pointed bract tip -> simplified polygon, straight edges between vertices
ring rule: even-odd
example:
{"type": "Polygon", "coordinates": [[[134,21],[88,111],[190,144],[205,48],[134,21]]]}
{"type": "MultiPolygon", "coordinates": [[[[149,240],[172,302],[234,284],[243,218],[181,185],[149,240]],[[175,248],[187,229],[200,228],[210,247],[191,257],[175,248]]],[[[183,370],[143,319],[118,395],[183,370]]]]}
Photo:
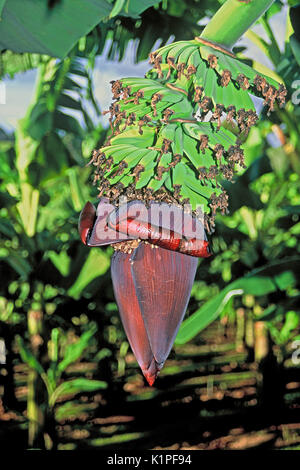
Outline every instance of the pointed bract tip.
{"type": "Polygon", "coordinates": [[[148,373],[144,373],[144,375],[149,385],[149,386],[153,386],[154,383],[157,377],[157,375],[149,375],[148,373]]]}
{"type": "Polygon", "coordinates": [[[141,367],[143,374],[147,381],[150,386],[152,386],[154,383],[160,371],[163,366],[163,362],[162,364],[158,364],[154,358],[153,358],[150,364],[147,368],[145,367],[141,367]]]}

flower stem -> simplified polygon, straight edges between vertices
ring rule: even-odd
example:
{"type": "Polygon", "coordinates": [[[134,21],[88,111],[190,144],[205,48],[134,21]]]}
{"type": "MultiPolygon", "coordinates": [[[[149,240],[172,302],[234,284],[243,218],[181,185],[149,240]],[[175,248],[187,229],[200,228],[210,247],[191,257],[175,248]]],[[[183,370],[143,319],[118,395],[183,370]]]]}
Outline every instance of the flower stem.
{"type": "Polygon", "coordinates": [[[227,2],[220,8],[207,25],[203,31],[200,37],[221,45],[230,50],[236,42],[266,10],[270,7],[274,0],[253,0],[248,3],[238,0],[227,0],[227,2]]]}

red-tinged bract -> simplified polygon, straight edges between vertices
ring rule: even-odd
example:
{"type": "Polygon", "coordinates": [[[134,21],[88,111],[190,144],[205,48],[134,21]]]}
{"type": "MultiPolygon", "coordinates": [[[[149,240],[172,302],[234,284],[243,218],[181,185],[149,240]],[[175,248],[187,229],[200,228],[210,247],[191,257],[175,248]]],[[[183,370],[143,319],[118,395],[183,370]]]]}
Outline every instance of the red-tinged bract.
{"type": "MultiPolygon", "coordinates": [[[[198,262],[197,258],[210,256],[207,239],[201,224],[190,215],[185,214],[177,206],[169,221],[160,215],[168,208],[166,204],[153,203],[147,208],[141,208],[134,217],[130,211],[123,211],[123,206],[117,208],[102,198],[98,206],[97,213],[92,203],[87,203],[80,216],[79,231],[82,241],[89,246],[100,246],[111,244],[117,248],[112,258],[111,271],[114,291],[122,322],[131,347],[148,383],[152,386],[170,352],[180,325],[185,314],[196,272],[198,262]],[[157,208],[159,212],[155,225],[153,221],[157,208]],[[129,246],[129,253],[125,249],[127,243],[131,244],[133,239],[135,244],[129,246]]],[[[131,212],[141,202],[133,200],[129,205],[131,212]]]]}
{"type": "Polygon", "coordinates": [[[87,202],[82,211],[80,215],[78,227],[80,236],[81,239],[84,244],[87,244],[88,239],[90,232],[93,228],[96,216],[96,210],[94,206],[89,202],[87,202]]]}
{"type": "Polygon", "coordinates": [[[149,338],[147,333],[137,297],[132,274],[132,255],[118,251],[113,254],[111,265],[111,270],[114,292],[119,309],[120,316],[128,339],[133,352],[142,370],[145,377],[151,386],[154,382],[156,377],[163,364],[159,364],[155,359],[151,349],[149,338]]]}

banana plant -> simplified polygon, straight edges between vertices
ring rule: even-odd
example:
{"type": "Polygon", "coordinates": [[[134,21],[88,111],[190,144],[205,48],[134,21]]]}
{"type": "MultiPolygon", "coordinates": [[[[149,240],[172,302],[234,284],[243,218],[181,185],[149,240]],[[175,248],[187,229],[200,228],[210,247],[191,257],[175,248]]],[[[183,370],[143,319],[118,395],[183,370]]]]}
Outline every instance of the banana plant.
{"type": "MultiPolygon", "coordinates": [[[[107,388],[107,383],[103,381],[88,379],[84,377],[79,377],[74,379],[62,381],[62,376],[68,367],[80,359],[87,348],[97,330],[97,326],[93,325],[89,329],[80,336],[76,342],[65,346],[65,339],[57,327],[52,329],[48,346],[48,355],[50,360],[47,367],[37,358],[32,349],[27,346],[21,336],[17,337],[21,358],[30,368],[32,374],[39,376],[44,386],[47,396],[46,403],[43,404],[43,412],[38,412],[34,400],[34,396],[29,396],[27,407],[29,423],[29,445],[32,446],[45,440],[46,447],[53,448],[56,442],[54,420],[55,422],[54,408],[58,400],[66,396],[86,392],[92,392],[98,390],[107,388]]],[[[36,344],[38,333],[35,331],[35,337],[31,336],[31,343],[36,344]]]]}
{"type": "MultiPolygon", "coordinates": [[[[7,209],[1,213],[0,230],[1,236],[0,243],[1,273],[6,279],[6,285],[1,288],[1,303],[0,328],[4,322],[26,327],[26,313],[28,330],[32,326],[31,311],[41,311],[38,330],[47,338],[48,323],[47,306],[49,302],[47,288],[51,283],[50,294],[57,304],[65,305],[86,286],[80,280],[81,269],[89,269],[90,260],[85,261],[84,250],[76,250],[77,241],[72,234],[72,219],[81,208],[84,200],[90,193],[90,189],[86,184],[89,174],[89,169],[79,172],[79,165],[84,163],[82,155],[102,139],[105,132],[101,125],[95,127],[86,111],[84,103],[88,102],[98,116],[100,112],[92,95],[91,78],[91,59],[83,61],[74,54],[62,61],[41,56],[37,79],[35,95],[25,117],[19,122],[14,136],[5,136],[6,140],[1,143],[1,173],[4,180],[0,182],[0,199],[4,198],[7,209]],[[74,250],[72,268],[67,251],[74,250]],[[81,116],[81,122],[73,117],[75,112],[81,116]],[[58,286],[63,287],[59,294],[58,286]]],[[[42,405],[43,394],[38,393],[46,386],[36,370],[30,369],[28,377],[28,398],[29,442],[35,445],[40,435],[37,415],[43,422],[47,421],[42,405]]],[[[101,268],[93,272],[94,277],[105,272],[106,255],[101,257],[101,268]]],[[[36,360],[40,362],[44,352],[36,349],[36,360]]],[[[86,284],[94,278],[86,276],[86,284]]],[[[49,382],[48,388],[55,386],[49,382]]]]}
{"type": "Polygon", "coordinates": [[[113,102],[108,111],[111,133],[102,147],[94,151],[90,163],[95,166],[95,178],[100,198],[104,197],[111,208],[101,213],[102,199],[96,211],[89,202],[80,215],[79,230],[83,242],[94,247],[112,243],[116,251],[112,261],[112,276],[115,294],[125,330],[132,348],[149,384],[153,384],[169,353],[186,309],[197,267],[197,258],[211,255],[207,238],[214,231],[216,211],[220,209],[223,215],[228,212],[228,196],[221,183],[223,179],[232,181],[237,169],[245,168],[244,153],[242,145],[258,118],[252,96],[262,97],[268,115],[278,106],[283,107],[287,92],[284,86],[268,76],[258,72],[236,57],[232,51],[233,45],[272,4],[273,0],[251,1],[227,0],[204,29],[201,35],[192,40],[169,44],[150,54],[150,62],[153,67],[144,78],[125,78],[112,82],[113,102]],[[163,218],[153,222],[152,209],[157,203],[162,213],[165,205],[180,207],[179,215],[173,214],[173,222],[163,218]],[[133,212],[124,208],[124,197],[131,205],[143,201],[147,209],[133,212]],[[197,221],[203,228],[196,234],[185,235],[186,226],[197,221]],[[190,212],[191,221],[184,217],[185,210],[190,212]]]}
{"type": "Polygon", "coordinates": [[[125,4],[125,0],[100,0],[95,4],[93,0],[79,0],[74,4],[67,1],[38,3],[34,0],[27,0],[20,5],[16,0],[2,0],[0,6],[1,23],[0,28],[0,51],[8,49],[9,51],[44,54],[53,57],[64,59],[78,41],[96,27],[99,23],[106,24],[109,19],[116,17],[120,13],[130,17],[137,18],[146,9],[156,4],[157,0],[148,0],[141,2],[137,0],[129,0],[125,4]],[[73,22],[70,28],[70,18],[73,22]]]}
{"type": "MultiPolygon", "coordinates": [[[[262,301],[263,308],[259,306],[260,313],[257,317],[257,322],[266,319],[266,326],[270,328],[272,338],[277,343],[282,340],[275,320],[296,309],[297,296],[293,293],[297,286],[298,257],[294,247],[298,245],[298,225],[299,199],[298,195],[299,165],[300,158],[298,138],[299,130],[297,119],[299,108],[290,101],[284,110],[278,109],[270,119],[259,124],[247,141],[246,146],[247,161],[253,162],[246,171],[237,178],[234,184],[227,182],[223,183],[229,195],[230,205],[230,217],[219,219],[219,231],[224,235],[214,242],[217,253],[211,273],[221,272],[223,278],[231,281],[214,299],[210,299],[183,323],[176,340],[177,344],[183,344],[201,331],[225,309],[233,297],[245,296],[249,287],[251,294],[262,301]],[[258,269],[263,272],[268,270],[268,266],[273,266],[285,282],[282,286],[280,281],[275,283],[276,289],[269,291],[271,277],[265,275],[262,284],[257,277],[258,289],[251,289],[258,269]],[[266,142],[266,136],[278,139],[278,143],[273,147],[266,142]],[[274,303],[274,292],[280,307],[277,312],[274,303]],[[263,299],[267,296],[268,300],[266,310],[263,299]],[[219,250],[222,243],[226,243],[226,249],[219,250]],[[229,228],[233,226],[237,227],[234,232],[229,228]],[[279,125],[280,120],[284,121],[284,126],[279,125]],[[227,250],[232,251],[229,257],[227,250]],[[254,271],[246,272],[253,267],[254,271]],[[232,266],[232,258],[236,262],[232,266]]],[[[292,81],[298,78],[297,56],[292,53],[288,38],[293,33],[287,20],[286,40],[285,47],[275,62],[268,53],[268,57],[283,77],[288,86],[289,98],[293,93],[292,81]],[[289,67],[283,68],[287,63],[289,67]]],[[[275,36],[268,22],[271,12],[266,12],[263,18],[263,23],[276,49],[277,42],[275,36]]],[[[273,12],[278,11],[278,5],[274,4],[273,12]]],[[[295,7],[289,12],[292,20],[295,7]]],[[[289,314],[289,318],[296,318],[297,311],[295,315],[289,314]]],[[[241,302],[237,299],[234,304],[238,306],[241,302]]],[[[296,44],[296,38],[294,33],[294,44],[296,44]]],[[[246,36],[252,37],[252,33],[246,36]]]]}

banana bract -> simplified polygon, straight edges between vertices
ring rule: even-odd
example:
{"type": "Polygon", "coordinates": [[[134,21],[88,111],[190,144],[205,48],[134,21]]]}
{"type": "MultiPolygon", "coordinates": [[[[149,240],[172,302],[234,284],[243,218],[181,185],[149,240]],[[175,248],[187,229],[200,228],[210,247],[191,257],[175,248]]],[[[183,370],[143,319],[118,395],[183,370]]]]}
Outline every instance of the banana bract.
{"type": "Polygon", "coordinates": [[[98,206],[97,211],[89,201],[81,213],[79,221],[79,231],[81,239],[88,246],[102,246],[110,244],[116,249],[111,262],[111,272],[115,296],[123,325],[133,352],[149,384],[153,384],[170,351],[186,310],[197,267],[197,257],[210,257],[208,244],[203,225],[199,220],[184,212],[181,208],[163,203],[152,203],[148,207],[140,201],[133,201],[127,205],[116,207],[103,197],[98,206]]]}

